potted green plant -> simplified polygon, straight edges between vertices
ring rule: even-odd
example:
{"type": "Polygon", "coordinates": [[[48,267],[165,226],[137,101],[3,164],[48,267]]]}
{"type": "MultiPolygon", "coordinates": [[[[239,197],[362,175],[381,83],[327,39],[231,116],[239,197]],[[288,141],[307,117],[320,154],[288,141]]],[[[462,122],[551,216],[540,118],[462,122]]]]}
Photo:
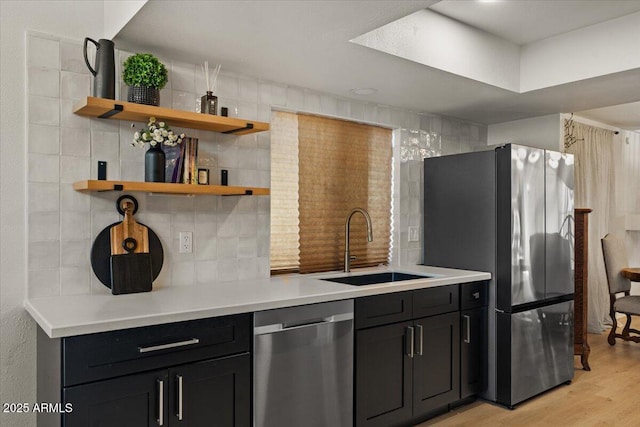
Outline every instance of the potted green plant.
{"type": "Polygon", "coordinates": [[[138,53],[131,56],[124,61],[122,77],[125,83],[129,86],[128,90],[127,101],[142,104],[153,105],[158,106],[160,97],[159,91],[165,86],[168,80],[168,73],[166,68],[154,55],[146,53],[138,53]]]}

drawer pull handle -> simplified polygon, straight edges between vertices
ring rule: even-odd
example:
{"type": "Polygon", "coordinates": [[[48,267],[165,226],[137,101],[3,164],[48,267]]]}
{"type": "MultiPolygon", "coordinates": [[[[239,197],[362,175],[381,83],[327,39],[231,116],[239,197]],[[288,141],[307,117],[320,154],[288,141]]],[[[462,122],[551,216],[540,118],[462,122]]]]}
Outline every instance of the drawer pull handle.
{"type": "Polygon", "coordinates": [[[406,339],[405,343],[406,349],[406,354],[411,358],[415,357],[414,356],[414,328],[412,327],[407,327],[406,330],[406,339]]]}
{"type": "Polygon", "coordinates": [[[422,356],[423,354],[423,326],[421,325],[416,325],[417,339],[417,343],[416,348],[417,346],[416,353],[417,355],[422,356]]]}
{"type": "Polygon", "coordinates": [[[173,348],[180,347],[197,344],[200,342],[198,338],[192,338],[184,341],[147,347],[138,347],[139,353],[144,353],[156,351],[173,348]]]}
{"type": "Polygon", "coordinates": [[[158,380],[158,417],[157,421],[159,427],[164,425],[164,381],[162,380],[158,380]]]}
{"type": "Polygon", "coordinates": [[[470,343],[471,336],[470,335],[470,316],[468,315],[464,315],[463,317],[466,325],[466,329],[465,334],[464,343],[470,343]]]}
{"type": "Polygon", "coordinates": [[[183,421],[183,379],[182,375],[177,375],[176,378],[177,378],[178,386],[178,403],[177,414],[176,414],[179,421],[183,421]]]}

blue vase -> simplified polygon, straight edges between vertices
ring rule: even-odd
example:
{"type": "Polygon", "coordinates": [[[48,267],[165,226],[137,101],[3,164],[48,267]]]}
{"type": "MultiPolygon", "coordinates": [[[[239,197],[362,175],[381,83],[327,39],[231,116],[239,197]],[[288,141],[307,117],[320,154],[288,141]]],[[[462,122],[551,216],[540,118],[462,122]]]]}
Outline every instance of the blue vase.
{"type": "Polygon", "coordinates": [[[165,155],[160,143],[150,147],[145,154],[145,182],[165,182],[165,155]]]}

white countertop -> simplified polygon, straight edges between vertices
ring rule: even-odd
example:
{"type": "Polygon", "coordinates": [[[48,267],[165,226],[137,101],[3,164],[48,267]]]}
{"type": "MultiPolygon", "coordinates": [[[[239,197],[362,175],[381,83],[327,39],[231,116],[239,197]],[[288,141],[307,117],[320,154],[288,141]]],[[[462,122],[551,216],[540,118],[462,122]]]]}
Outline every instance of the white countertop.
{"type": "Polygon", "coordinates": [[[212,317],[367,296],[490,279],[490,273],[422,266],[359,269],[350,273],[339,272],[304,275],[277,276],[269,279],[211,283],[206,285],[157,288],[151,292],[121,295],[87,295],[34,298],[25,300],[25,307],[38,324],[50,338],[55,338],[212,317]],[[435,277],[382,284],[355,286],[319,280],[323,278],[366,274],[389,271],[430,275],[435,277]]]}

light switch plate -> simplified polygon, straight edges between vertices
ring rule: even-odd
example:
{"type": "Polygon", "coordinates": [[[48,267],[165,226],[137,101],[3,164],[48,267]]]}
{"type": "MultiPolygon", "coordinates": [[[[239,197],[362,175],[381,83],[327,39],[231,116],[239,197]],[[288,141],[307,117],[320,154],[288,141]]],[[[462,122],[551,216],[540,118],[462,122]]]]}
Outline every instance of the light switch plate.
{"type": "Polygon", "coordinates": [[[411,227],[412,226],[408,227],[408,241],[411,242],[418,242],[420,239],[420,227],[415,226],[411,227]]]}

